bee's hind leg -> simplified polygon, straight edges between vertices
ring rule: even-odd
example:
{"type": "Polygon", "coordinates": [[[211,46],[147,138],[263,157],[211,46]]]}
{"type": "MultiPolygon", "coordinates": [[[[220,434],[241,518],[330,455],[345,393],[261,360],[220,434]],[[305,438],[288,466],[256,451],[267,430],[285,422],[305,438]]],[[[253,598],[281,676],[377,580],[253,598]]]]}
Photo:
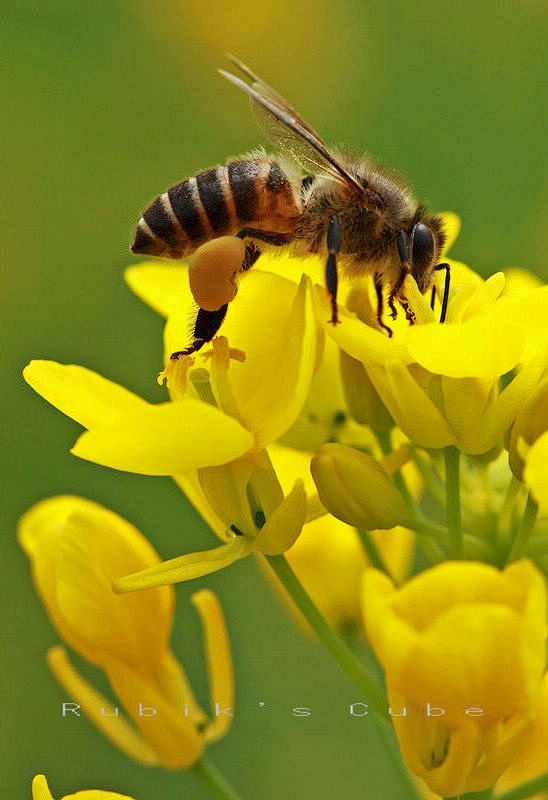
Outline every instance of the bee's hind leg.
{"type": "MultiPolygon", "coordinates": [[[[200,350],[203,345],[210,341],[215,335],[221,326],[227,313],[228,302],[216,310],[210,311],[200,308],[194,325],[193,338],[191,345],[183,350],[172,353],[170,358],[176,360],[180,357],[192,354],[200,350]]],[[[256,243],[251,241],[246,245],[244,258],[239,271],[246,271],[250,269],[262,253],[256,243]]]]}
{"type": "Polygon", "coordinates": [[[340,248],[341,240],[341,230],[339,221],[336,215],[330,216],[327,234],[327,242],[328,256],[325,269],[325,277],[327,290],[330,296],[332,312],[330,323],[334,325],[338,324],[337,293],[338,283],[338,279],[336,258],[340,248]]]}
{"type": "Polygon", "coordinates": [[[189,347],[181,351],[177,351],[171,354],[171,359],[176,360],[180,357],[188,355],[198,351],[202,346],[213,338],[219,329],[227,313],[228,304],[225,304],[215,311],[210,311],[200,308],[196,320],[193,333],[193,342],[189,347]]]}

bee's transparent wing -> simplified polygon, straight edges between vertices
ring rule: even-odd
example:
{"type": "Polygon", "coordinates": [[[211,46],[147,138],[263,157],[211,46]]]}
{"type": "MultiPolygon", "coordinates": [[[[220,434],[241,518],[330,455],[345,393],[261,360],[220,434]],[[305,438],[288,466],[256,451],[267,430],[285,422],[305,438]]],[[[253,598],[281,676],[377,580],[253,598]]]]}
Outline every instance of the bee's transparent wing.
{"type": "Polygon", "coordinates": [[[349,186],[354,191],[365,195],[365,187],[355,179],[329,150],[313,130],[281,96],[257,78],[248,68],[233,60],[246,76],[251,79],[258,88],[249,85],[239,78],[223,70],[218,70],[222,75],[247,94],[251,98],[253,112],[258,124],[268,137],[280,150],[298,163],[306,170],[313,173],[321,172],[326,173],[349,186]]]}
{"type": "Polygon", "coordinates": [[[284,111],[313,136],[315,140],[327,150],[327,147],[321,138],[286,100],[248,68],[245,64],[229,54],[227,54],[228,59],[251,81],[252,87],[284,111]]]}

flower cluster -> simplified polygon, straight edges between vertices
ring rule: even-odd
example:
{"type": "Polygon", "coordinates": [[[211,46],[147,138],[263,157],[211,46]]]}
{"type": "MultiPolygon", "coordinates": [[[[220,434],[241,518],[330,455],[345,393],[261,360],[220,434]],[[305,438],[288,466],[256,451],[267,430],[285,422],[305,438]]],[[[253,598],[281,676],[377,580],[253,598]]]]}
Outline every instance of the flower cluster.
{"type": "MultiPolygon", "coordinates": [[[[54,647],[48,662],[61,683],[117,747],[141,761],[176,769],[198,763],[206,743],[226,733],[229,718],[215,716],[215,708],[232,706],[232,674],[226,633],[216,598],[206,590],[193,596],[204,623],[212,699],[210,719],[198,706],[168,644],[173,602],[171,583],[203,577],[255,552],[275,572],[291,596],[308,631],[320,638],[381,714],[383,692],[341,639],[352,629],[366,636],[385,675],[390,711],[405,764],[434,792],[446,797],[509,787],[534,779],[534,792],[548,787],[539,746],[548,721],[546,668],[548,535],[548,289],[517,270],[483,279],[461,263],[449,259],[452,280],[445,322],[440,325],[441,279],[429,303],[408,275],[403,289],[414,324],[403,311],[390,324],[392,336],[379,324],[373,280],[367,275],[349,285],[339,307],[340,324],[333,326],[319,258],[286,260],[262,256],[260,266],[244,276],[219,336],[193,356],[169,359],[185,342],[193,302],[186,268],[147,263],[129,269],[125,275],[132,290],[165,317],[163,401],[154,405],[84,367],[35,360],[24,370],[25,379],[41,395],[85,428],[71,451],[77,456],[117,470],[172,477],[221,541],[216,547],[182,555],[162,562],[138,531],[113,513],[80,498],[62,497],[41,502],[21,520],[20,541],[32,560],[36,585],[58,633],[73,649],[105,671],[131,722],[101,718],[92,710],[99,696],[72,668],[63,649],[54,647]],[[163,711],[154,725],[144,726],[134,708],[137,695],[163,711]]],[[[447,248],[458,233],[458,219],[446,213],[447,248]]],[[[408,775],[408,796],[417,795],[408,775]]]]}

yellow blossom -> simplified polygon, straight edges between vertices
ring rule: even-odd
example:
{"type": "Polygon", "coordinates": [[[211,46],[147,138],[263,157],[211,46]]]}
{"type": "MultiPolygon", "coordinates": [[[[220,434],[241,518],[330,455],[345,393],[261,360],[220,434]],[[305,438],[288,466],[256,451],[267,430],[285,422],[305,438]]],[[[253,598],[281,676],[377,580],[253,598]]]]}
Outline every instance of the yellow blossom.
{"type": "Polygon", "coordinates": [[[384,574],[372,569],[366,572],[362,591],[362,604],[368,637],[385,673],[391,711],[402,754],[409,769],[424,780],[431,790],[448,797],[489,788],[507,767],[532,726],[538,706],[540,689],[546,666],[546,591],[543,577],[529,561],[514,562],[501,573],[489,565],[471,562],[446,562],[416,576],[398,591],[384,574]]]}
{"type": "Polygon", "coordinates": [[[379,328],[376,318],[376,300],[371,281],[366,279],[354,285],[347,300],[348,311],[340,310],[341,325],[329,326],[328,302],[323,291],[318,288],[314,297],[317,314],[327,333],[348,356],[363,364],[373,387],[393,420],[414,443],[427,448],[441,448],[452,444],[468,454],[481,454],[492,450],[512,423],[519,409],[548,368],[548,357],[545,343],[548,314],[548,286],[500,298],[504,285],[504,276],[500,272],[484,282],[468,270],[454,269],[451,297],[445,323],[440,325],[426,298],[420,294],[413,279],[406,278],[404,291],[415,314],[417,324],[409,325],[402,312],[391,325],[394,335],[390,338],[379,328]],[[499,378],[513,370],[518,370],[504,389],[499,391],[499,378]]]}
{"type": "MultiPolygon", "coordinates": [[[[133,800],[128,796],[113,792],[102,790],[82,790],[70,795],[66,795],[59,800],[133,800]]],[[[34,777],[32,784],[32,800],[54,800],[49,788],[45,775],[39,774],[34,777]]]]}
{"type": "Polygon", "coordinates": [[[120,597],[112,593],[111,582],[115,577],[157,564],[160,558],[145,538],[130,524],[117,515],[88,500],[69,496],[60,496],[39,502],[21,518],[18,534],[20,543],[30,558],[36,588],[55,627],[65,642],[83,657],[104,671],[116,695],[132,722],[120,715],[118,710],[77,673],[62,646],[53,647],[47,655],[50,668],[68,693],[102,732],[127,755],[145,764],[156,764],[172,769],[188,767],[198,760],[206,743],[221,737],[229,727],[233,693],[232,668],[227,634],[219,603],[211,592],[203,590],[193,595],[192,600],[200,615],[205,636],[213,717],[210,721],[196,702],[183,670],[168,647],[174,611],[174,592],[172,587],[164,587],[142,594],[120,597]]]}
{"type": "Polygon", "coordinates": [[[147,570],[132,579],[116,581],[118,591],[130,591],[192,578],[220,569],[255,549],[272,555],[285,551],[299,535],[306,513],[306,497],[299,479],[285,498],[270,463],[265,446],[285,433],[300,412],[319,360],[322,339],[313,315],[310,282],[305,276],[298,285],[274,274],[254,272],[242,280],[238,298],[223,327],[230,339],[221,335],[196,356],[173,361],[168,357],[186,341],[192,302],[186,269],[145,263],[128,271],[128,280],[136,292],[168,317],[165,332],[165,363],[170,402],[153,405],[85,368],[40,361],[32,362],[24,371],[25,378],[43,397],[88,428],[71,450],[76,455],[113,468],[153,475],[172,475],[224,544],[213,550],[190,554],[147,570]]]}

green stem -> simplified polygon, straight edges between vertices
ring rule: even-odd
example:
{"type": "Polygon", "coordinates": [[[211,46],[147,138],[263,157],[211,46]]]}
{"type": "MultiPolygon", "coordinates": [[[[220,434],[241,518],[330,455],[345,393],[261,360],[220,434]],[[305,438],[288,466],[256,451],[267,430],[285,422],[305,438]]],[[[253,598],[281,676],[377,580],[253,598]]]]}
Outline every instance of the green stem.
{"type": "Polygon", "coordinates": [[[369,531],[361,529],[356,529],[366,554],[372,566],[379,570],[384,572],[388,577],[392,578],[379,553],[369,531]]]}
{"type": "Polygon", "coordinates": [[[507,561],[508,563],[519,559],[525,554],[529,540],[538,512],[538,505],[533,499],[529,493],[520,527],[512,545],[507,561]]]}
{"type": "Polygon", "coordinates": [[[216,800],[242,800],[240,794],[236,792],[216,767],[203,756],[189,769],[193,774],[216,800]]]}
{"type": "Polygon", "coordinates": [[[493,795],[493,788],[489,788],[483,791],[466,793],[463,795],[459,795],[448,798],[445,798],[445,800],[490,800],[493,795]]]}
{"type": "Polygon", "coordinates": [[[548,791],[548,772],[542,775],[508,791],[503,794],[498,796],[496,800],[525,800],[542,791],[548,791]]]}
{"type": "Polygon", "coordinates": [[[332,630],[318,610],[299,581],[285,557],[281,555],[265,556],[269,564],[292,599],[320,640],[329,651],[341,668],[360,690],[371,705],[372,710],[381,715],[384,719],[388,719],[388,702],[384,691],[380,688],[364,666],[355,656],[343,640],[332,630]]]}
{"type": "Polygon", "coordinates": [[[423,479],[426,487],[437,503],[443,507],[445,503],[445,496],[443,484],[438,474],[434,469],[431,464],[424,459],[413,445],[409,445],[409,449],[413,460],[423,479]]]}
{"type": "MultiPolygon", "coordinates": [[[[448,529],[444,526],[430,520],[425,517],[419,512],[419,516],[411,516],[402,521],[402,525],[416,531],[418,533],[436,540],[447,547],[450,541],[448,529]]],[[[479,560],[492,562],[494,555],[493,550],[486,541],[470,534],[463,533],[463,541],[466,545],[466,551],[471,557],[479,560]]],[[[440,555],[442,560],[447,560],[446,556],[440,548],[438,548],[438,555],[440,555]]]]}
{"type": "Polygon", "coordinates": [[[454,446],[448,446],[444,450],[446,473],[446,506],[447,524],[449,535],[449,550],[451,559],[462,559],[463,555],[463,544],[461,514],[460,497],[460,483],[459,466],[460,452],[454,446]]]}
{"type": "Polygon", "coordinates": [[[345,673],[354,683],[362,693],[375,713],[374,717],[378,733],[386,748],[387,753],[405,788],[405,796],[411,800],[419,800],[420,795],[409,772],[402,761],[401,756],[394,740],[394,736],[387,723],[389,719],[388,702],[385,694],[378,686],[367,670],[344,641],[329,626],[312,601],[296,576],[284,555],[265,556],[269,564],[292,599],[318,637],[345,673]]]}

